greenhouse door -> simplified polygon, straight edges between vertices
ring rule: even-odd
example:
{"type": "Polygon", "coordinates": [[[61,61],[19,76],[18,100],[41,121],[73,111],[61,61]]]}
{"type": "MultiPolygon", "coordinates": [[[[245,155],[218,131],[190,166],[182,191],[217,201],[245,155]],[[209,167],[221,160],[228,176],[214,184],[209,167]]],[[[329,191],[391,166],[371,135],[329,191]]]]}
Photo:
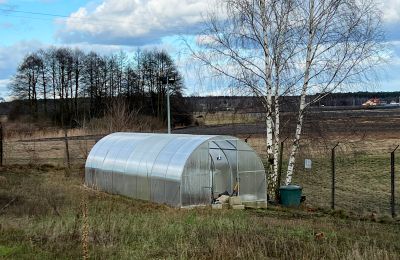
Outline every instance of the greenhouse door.
{"type": "MultiPolygon", "coordinates": [[[[214,147],[210,146],[209,151],[211,161],[210,165],[210,169],[211,189],[211,197],[217,198],[219,194],[226,193],[232,194],[236,181],[236,165],[232,165],[232,156],[236,156],[236,150],[231,148],[227,150],[220,147],[214,147]]],[[[215,140],[213,143],[215,144],[215,140]]]]}

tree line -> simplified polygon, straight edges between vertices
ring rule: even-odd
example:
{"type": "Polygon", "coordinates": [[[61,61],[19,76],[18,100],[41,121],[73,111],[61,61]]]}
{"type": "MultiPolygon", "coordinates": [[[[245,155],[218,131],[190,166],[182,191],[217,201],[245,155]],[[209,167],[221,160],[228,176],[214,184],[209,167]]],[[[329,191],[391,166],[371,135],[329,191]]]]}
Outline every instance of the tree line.
{"type": "Polygon", "coordinates": [[[34,119],[49,118],[59,123],[68,123],[72,121],[80,121],[84,118],[102,117],[106,111],[109,105],[116,100],[127,103],[130,109],[140,110],[144,114],[153,116],[165,121],[166,113],[166,102],[167,86],[164,77],[173,78],[174,82],[169,84],[173,110],[179,115],[185,114],[184,108],[181,104],[183,85],[183,79],[170,55],[165,50],[138,50],[132,54],[128,54],[122,51],[108,55],[101,55],[93,51],[86,53],[79,49],[51,47],[47,49],[42,49],[28,54],[21,62],[15,75],[12,79],[9,87],[13,96],[22,101],[25,107],[25,112],[34,119]]]}

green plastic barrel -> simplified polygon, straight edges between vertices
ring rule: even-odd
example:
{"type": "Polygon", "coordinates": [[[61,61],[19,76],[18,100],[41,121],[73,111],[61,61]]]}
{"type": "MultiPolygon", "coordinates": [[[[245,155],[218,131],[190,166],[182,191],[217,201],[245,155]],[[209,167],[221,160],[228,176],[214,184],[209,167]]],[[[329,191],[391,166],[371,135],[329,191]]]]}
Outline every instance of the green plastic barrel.
{"type": "Polygon", "coordinates": [[[280,202],[283,206],[290,207],[298,207],[300,204],[302,193],[302,187],[297,185],[287,185],[285,186],[281,186],[280,189],[280,202]]]}

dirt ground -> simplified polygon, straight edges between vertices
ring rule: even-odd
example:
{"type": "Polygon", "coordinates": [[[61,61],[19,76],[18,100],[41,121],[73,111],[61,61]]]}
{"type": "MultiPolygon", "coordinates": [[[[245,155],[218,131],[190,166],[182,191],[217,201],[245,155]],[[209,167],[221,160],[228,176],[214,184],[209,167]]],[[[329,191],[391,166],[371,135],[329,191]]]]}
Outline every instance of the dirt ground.
{"type": "MultiPolygon", "coordinates": [[[[337,110],[323,109],[321,110],[311,110],[305,116],[305,123],[303,131],[304,136],[309,138],[322,137],[329,139],[346,136],[364,136],[382,139],[391,138],[400,138],[400,109],[343,109],[337,110]]],[[[246,117],[239,117],[244,120],[237,120],[238,116],[230,112],[214,115],[209,115],[210,119],[205,118],[202,126],[174,130],[174,133],[231,135],[263,135],[265,132],[265,126],[263,122],[263,117],[259,114],[249,115],[246,117]],[[218,124],[218,120],[214,117],[221,117],[220,121],[224,124],[218,124]],[[255,118],[258,120],[251,120],[255,118]]],[[[283,136],[290,136],[294,131],[296,116],[294,113],[283,113],[281,121],[283,136]]]]}

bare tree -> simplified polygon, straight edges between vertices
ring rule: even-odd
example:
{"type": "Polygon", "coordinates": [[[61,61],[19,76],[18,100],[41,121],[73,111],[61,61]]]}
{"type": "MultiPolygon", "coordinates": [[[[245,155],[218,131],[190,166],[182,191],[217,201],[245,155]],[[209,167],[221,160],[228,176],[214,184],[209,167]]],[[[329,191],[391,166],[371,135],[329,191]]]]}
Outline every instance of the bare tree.
{"type": "Polygon", "coordinates": [[[234,86],[261,98],[265,111],[266,139],[270,179],[275,189],[279,160],[280,124],[280,97],[286,95],[299,95],[299,103],[297,121],[290,154],[286,180],[287,185],[291,182],[302,130],[304,114],[308,106],[341,87],[346,86],[359,79],[367,70],[380,61],[381,40],[380,27],[380,13],[372,0],[289,0],[282,1],[273,0],[224,0],[217,9],[207,15],[204,31],[198,37],[199,48],[193,49],[189,43],[188,46],[193,56],[209,67],[211,71],[235,82],[234,86]],[[307,103],[306,95],[317,92],[322,93],[307,103]]]}
{"type": "Polygon", "coordinates": [[[308,1],[300,1],[296,10],[301,18],[301,26],[304,32],[304,40],[299,47],[300,53],[294,57],[294,61],[304,65],[297,73],[301,76],[302,82],[296,128],[288,164],[286,183],[291,183],[302,130],[304,115],[306,108],[313,103],[317,102],[326,95],[335,91],[341,87],[357,82],[364,76],[367,71],[382,61],[381,57],[382,43],[382,37],[380,13],[375,2],[371,0],[310,0],[308,1]],[[322,94],[317,95],[307,103],[305,96],[315,90],[322,94]]]}

